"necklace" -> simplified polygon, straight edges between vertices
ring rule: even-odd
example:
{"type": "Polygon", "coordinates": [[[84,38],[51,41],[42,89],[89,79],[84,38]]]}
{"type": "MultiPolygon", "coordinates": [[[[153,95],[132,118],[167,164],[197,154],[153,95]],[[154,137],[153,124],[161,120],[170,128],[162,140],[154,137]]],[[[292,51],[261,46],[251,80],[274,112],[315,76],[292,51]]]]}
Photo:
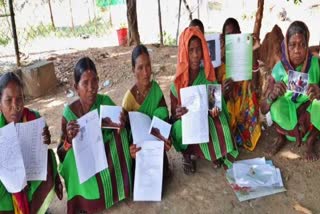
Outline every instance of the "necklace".
{"type": "Polygon", "coordinates": [[[138,96],[146,97],[147,93],[147,92],[144,93],[140,92],[138,88],[137,89],[136,91],[138,96]]]}
{"type": "Polygon", "coordinates": [[[84,106],[81,102],[80,100],[80,109],[79,107],[80,112],[79,112],[81,116],[82,116],[89,112],[90,110],[89,108],[89,111],[85,111],[84,108],[84,106]]]}
{"type": "Polygon", "coordinates": [[[136,88],[136,92],[138,96],[145,98],[149,91],[150,86],[148,86],[144,93],[139,90],[137,86],[136,88]]]}

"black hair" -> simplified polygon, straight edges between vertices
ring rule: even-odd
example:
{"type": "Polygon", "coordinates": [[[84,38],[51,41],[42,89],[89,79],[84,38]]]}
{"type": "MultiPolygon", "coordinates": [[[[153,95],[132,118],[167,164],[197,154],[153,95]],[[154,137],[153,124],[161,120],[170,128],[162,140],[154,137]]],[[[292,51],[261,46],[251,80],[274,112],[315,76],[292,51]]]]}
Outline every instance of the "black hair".
{"type": "Polygon", "coordinates": [[[149,56],[149,53],[147,49],[144,45],[140,44],[141,45],[138,45],[133,49],[131,59],[132,63],[132,67],[134,68],[136,64],[136,60],[140,55],[145,54],[149,56]]]}
{"type": "Polygon", "coordinates": [[[13,72],[6,72],[5,74],[1,75],[0,80],[0,98],[2,97],[4,89],[5,89],[10,82],[14,82],[16,84],[22,89],[23,89],[23,85],[21,80],[18,75],[13,72]]]}
{"type": "Polygon", "coordinates": [[[298,33],[303,35],[307,46],[308,42],[308,35],[309,31],[307,26],[304,22],[300,21],[295,21],[291,23],[287,31],[287,43],[291,37],[292,36],[298,33]]]}
{"type": "Polygon", "coordinates": [[[188,46],[190,45],[191,41],[196,40],[198,40],[200,43],[202,49],[202,45],[201,40],[197,35],[196,37],[195,35],[191,37],[189,41],[188,46]]]}
{"type": "Polygon", "coordinates": [[[238,21],[234,18],[231,17],[229,18],[224,22],[222,30],[222,34],[225,34],[226,26],[231,25],[233,26],[235,31],[241,33],[240,27],[238,21]]]}
{"type": "Polygon", "coordinates": [[[84,72],[89,70],[94,72],[96,75],[97,73],[96,67],[93,61],[88,57],[82,57],[76,64],[74,70],[74,80],[76,84],[78,84],[80,80],[82,75],[84,72]]]}
{"type": "Polygon", "coordinates": [[[194,19],[190,22],[189,27],[193,27],[191,26],[195,27],[199,27],[201,32],[204,34],[204,26],[202,22],[200,22],[202,21],[198,19],[194,19]]]}

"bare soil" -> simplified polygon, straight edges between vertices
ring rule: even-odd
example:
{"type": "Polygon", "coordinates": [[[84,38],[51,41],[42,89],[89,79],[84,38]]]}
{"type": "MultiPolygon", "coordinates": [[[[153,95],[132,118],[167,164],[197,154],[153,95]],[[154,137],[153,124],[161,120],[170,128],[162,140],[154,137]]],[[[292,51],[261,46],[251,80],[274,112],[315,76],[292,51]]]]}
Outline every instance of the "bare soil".
{"type": "MultiPolygon", "coordinates": [[[[320,213],[320,188],[319,175],[320,168],[319,161],[307,163],[304,159],[305,144],[298,148],[295,143],[288,143],[275,157],[269,157],[281,171],[287,192],[240,203],[226,181],[224,169],[214,169],[210,163],[205,161],[197,161],[197,170],[196,174],[188,176],[183,173],[181,155],[172,148],[168,155],[173,175],[168,185],[165,189],[162,202],[154,203],[137,203],[127,200],[119,203],[104,213],[227,213],[299,213],[293,208],[297,204],[310,210],[314,213],[320,213]]],[[[51,148],[56,148],[60,133],[60,124],[62,112],[65,104],[72,102],[77,96],[67,97],[70,93],[69,89],[73,89],[72,75],[74,63],[82,56],[90,56],[95,62],[99,73],[101,89],[99,92],[108,94],[119,106],[125,93],[134,83],[131,67],[131,55],[132,47],[109,47],[111,48],[92,49],[64,55],[48,55],[44,57],[53,61],[55,65],[57,75],[61,84],[47,95],[36,99],[29,99],[27,103],[28,107],[38,110],[47,120],[54,142],[51,148]],[[111,82],[107,87],[103,86],[107,79],[111,82]]],[[[169,87],[174,78],[177,53],[177,47],[160,47],[148,45],[152,62],[154,77],[159,83],[164,93],[168,106],[170,106],[169,87]]],[[[269,144],[273,142],[276,136],[274,128],[270,127],[265,130],[255,151],[251,153],[241,148],[239,159],[244,159],[265,156],[264,152],[269,144]]],[[[61,202],[56,198],[50,208],[50,212],[59,214],[66,213],[66,194],[61,202]]],[[[319,152],[319,142],[317,142],[317,151],[319,152]]]]}

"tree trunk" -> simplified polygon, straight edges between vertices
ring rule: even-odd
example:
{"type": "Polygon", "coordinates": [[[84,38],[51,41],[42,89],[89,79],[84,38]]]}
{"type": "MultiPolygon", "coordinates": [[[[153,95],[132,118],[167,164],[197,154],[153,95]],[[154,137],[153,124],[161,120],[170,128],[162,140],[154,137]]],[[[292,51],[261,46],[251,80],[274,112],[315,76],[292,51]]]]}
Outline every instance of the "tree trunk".
{"type": "Polygon", "coordinates": [[[72,9],[72,5],[71,1],[73,0],[69,0],[69,8],[71,19],[71,24],[73,31],[74,29],[74,23],[72,9]]]}
{"type": "Polygon", "coordinates": [[[140,44],[140,37],[138,29],[137,15],[136,6],[136,0],[126,0],[127,6],[127,12],[128,28],[129,32],[128,33],[128,44],[129,46],[133,45],[137,45],[140,44]]]}
{"type": "Polygon", "coordinates": [[[162,24],[161,13],[161,9],[160,0],[158,0],[158,8],[159,22],[160,36],[160,43],[163,47],[163,39],[162,24]]]}
{"type": "Polygon", "coordinates": [[[253,32],[257,38],[260,38],[260,34],[261,24],[263,16],[264,2],[264,0],[258,0],[258,8],[256,13],[256,17],[255,21],[254,28],[253,32]]]}
{"type": "Polygon", "coordinates": [[[178,18],[178,22],[176,36],[176,45],[178,45],[178,41],[179,31],[180,20],[181,12],[181,6],[182,0],[179,0],[179,5],[178,18]]]}
{"type": "Polygon", "coordinates": [[[50,13],[51,23],[54,30],[56,29],[55,26],[53,15],[52,10],[51,4],[51,0],[48,0],[49,9],[50,13]]]}
{"type": "Polygon", "coordinates": [[[13,4],[13,0],[9,0],[9,5],[11,20],[12,31],[14,43],[15,52],[16,56],[16,63],[18,67],[21,65],[20,62],[20,58],[19,49],[17,33],[16,28],[15,18],[13,4]]]}

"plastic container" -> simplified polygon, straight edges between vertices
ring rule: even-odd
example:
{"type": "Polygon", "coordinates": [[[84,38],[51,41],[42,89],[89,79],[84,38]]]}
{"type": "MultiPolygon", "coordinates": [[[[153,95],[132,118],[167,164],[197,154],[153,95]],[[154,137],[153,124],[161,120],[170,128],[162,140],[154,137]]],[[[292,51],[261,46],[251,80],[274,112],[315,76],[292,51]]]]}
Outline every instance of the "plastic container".
{"type": "Polygon", "coordinates": [[[120,46],[124,46],[127,45],[127,28],[122,28],[117,30],[118,41],[120,46]]]}

